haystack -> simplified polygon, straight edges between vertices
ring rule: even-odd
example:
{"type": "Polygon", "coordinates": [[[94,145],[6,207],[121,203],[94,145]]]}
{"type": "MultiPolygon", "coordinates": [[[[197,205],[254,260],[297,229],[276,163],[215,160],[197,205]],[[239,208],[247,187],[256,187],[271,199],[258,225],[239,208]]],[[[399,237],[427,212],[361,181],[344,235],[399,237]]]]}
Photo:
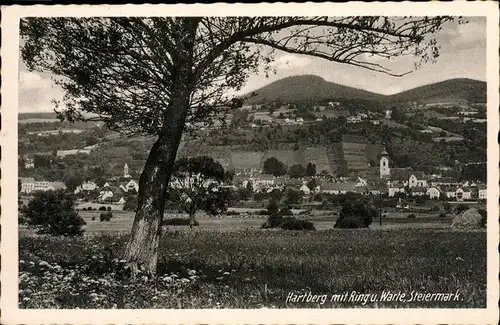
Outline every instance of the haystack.
{"type": "Polygon", "coordinates": [[[471,208],[458,215],[454,218],[452,222],[451,227],[455,229],[474,229],[482,227],[480,226],[481,216],[476,209],[472,208],[471,208]]]}

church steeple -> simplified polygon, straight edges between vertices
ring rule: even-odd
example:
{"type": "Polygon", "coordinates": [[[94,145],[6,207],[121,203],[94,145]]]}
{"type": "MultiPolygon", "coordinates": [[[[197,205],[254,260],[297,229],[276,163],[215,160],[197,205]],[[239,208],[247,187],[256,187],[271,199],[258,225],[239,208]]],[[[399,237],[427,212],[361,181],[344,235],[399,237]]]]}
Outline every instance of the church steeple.
{"type": "Polygon", "coordinates": [[[384,148],[381,154],[380,163],[380,178],[388,178],[390,175],[389,159],[388,154],[385,148],[384,148]]]}
{"type": "Polygon", "coordinates": [[[129,173],[129,168],[127,164],[128,163],[125,163],[124,170],[124,176],[125,178],[129,178],[131,177],[129,173]]]}

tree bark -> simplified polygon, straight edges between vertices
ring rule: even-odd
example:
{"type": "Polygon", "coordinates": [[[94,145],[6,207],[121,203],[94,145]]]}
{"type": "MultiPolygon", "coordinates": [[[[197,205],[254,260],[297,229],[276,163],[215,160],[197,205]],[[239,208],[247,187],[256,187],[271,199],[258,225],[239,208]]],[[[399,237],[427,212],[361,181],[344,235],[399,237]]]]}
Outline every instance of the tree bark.
{"type": "Polygon", "coordinates": [[[186,120],[190,107],[190,100],[193,82],[192,77],[192,55],[197,24],[195,19],[186,18],[179,23],[178,44],[178,49],[172,59],[176,70],[172,75],[171,101],[164,114],[162,124],[162,130],[152,148],[149,155],[139,181],[138,206],[134,221],[132,226],[131,235],[125,250],[124,257],[131,269],[131,278],[136,278],[139,269],[151,276],[155,276],[158,257],[158,247],[161,231],[167,191],[186,120]]]}

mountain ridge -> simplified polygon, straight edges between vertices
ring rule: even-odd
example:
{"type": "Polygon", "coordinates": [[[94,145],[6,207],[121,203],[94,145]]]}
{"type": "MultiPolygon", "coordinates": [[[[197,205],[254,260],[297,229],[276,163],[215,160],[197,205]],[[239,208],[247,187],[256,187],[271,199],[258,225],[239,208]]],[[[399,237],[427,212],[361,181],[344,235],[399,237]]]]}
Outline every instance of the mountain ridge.
{"type": "Polygon", "coordinates": [[[300,75],[283,78],[246,94],[245,97],[250,96],[245,102],[248,105],[269,103],[278,101],[285,102],[318,101],[322,101],[340,99],[358,99],[394,103],[398,102],[419,101],[426,103],[439,102],[486,102],[486,82],[469,78],[454,78],[415,87],[395,94],[387,95],[377,93],[358,88],[343,85],[328,81],[321,77],[314,75],[300,75]],[[253,93],[257,95],[249,96],[253,93]]]}

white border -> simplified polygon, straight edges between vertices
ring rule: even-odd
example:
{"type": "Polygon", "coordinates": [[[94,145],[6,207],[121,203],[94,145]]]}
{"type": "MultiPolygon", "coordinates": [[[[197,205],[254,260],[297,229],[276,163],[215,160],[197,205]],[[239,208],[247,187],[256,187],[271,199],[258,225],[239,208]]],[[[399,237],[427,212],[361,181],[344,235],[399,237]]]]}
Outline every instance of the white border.
{"type": "Polygon", "coordinates": [[[499,13],[497,5],[492,2],[479,2],[375,3],[353,2],[349,3],[259,4],[136,5],[102,6],[79,5],[61,6],[18,6],[2,7],[2,89],[2,125],[0,141],[2,149],[1,172],[1,204],[3,215],[1,219],[1,305],[1,324],[56,324],[64,323],[79,324],[156,323],[213,324],[232,323],[265,324],[292,323],[296,324],[349,323],[367,323],[374,324],[397,323],[418,324],[451,323],[459,324],[494,323],[499,319],[497,302],[499,297],[498,271],[499,267],[497,244],[499,240],[498,218],[499,178],[498,170],[499,154],[497,139],[499,128],[499,59],[498,55],[499,37],[499,13]],[[18,254],[17,207],[17,130],[19,18],[29,16],[194,16],[235,16],[239,15],[256,16],[273,16],[294,15],[303,15],[376,15],[399,16],[449,15],[464,16],[487,16],[488,117],[488,214],[487,309],[319,309],[203,310],[21,310],[17,308],[18,279],[17,258],[18,254]]]}

